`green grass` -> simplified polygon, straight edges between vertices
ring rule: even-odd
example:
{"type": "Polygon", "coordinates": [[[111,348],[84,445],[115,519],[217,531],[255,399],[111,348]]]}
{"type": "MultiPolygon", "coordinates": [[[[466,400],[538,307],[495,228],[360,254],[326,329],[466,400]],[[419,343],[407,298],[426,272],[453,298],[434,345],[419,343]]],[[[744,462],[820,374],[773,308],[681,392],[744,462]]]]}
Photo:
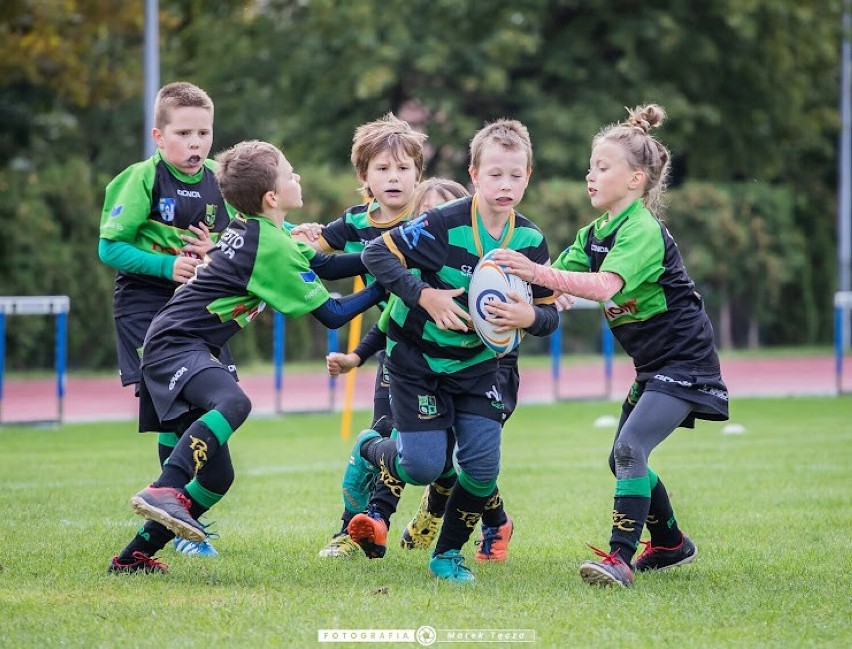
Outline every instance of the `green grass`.
{"type": "MultiPolygon", "coordinates": [[[[231,492],[216,509],[219,559],[189,559],[166,548],[160,555],[172,567],[168,575],[106,575],[108,560],[130,539],[139,522],[128,506],[129,497],[157,475],[153,436],[137,435],[131,422],[40,428],[0,428],[0,565],[0,647],[268,647],[316,645],[318,629],[415,629],[424,624],[440,629],[534,629],[540,646],[569,647],[780,647],[797,646],[844,647],[852,645],[852,514],[849,473],[852,456],[852,401],[827,399],[735,401],[731,420],[746,427],[745,435],[723,435],[721,424],[703,423],[694,431],[680,429],[653,454],[652,464],[669,487],[679,520],[700,548],[696,563],[664,573],[638,576],[633,590],[603,590],[584,585],[576,574],[579,563],[591,555],[585,542],[606,548],[613,483],[606,464],[613,429],[593,426],[599,415],[617,415],[616,404],[582,402],[522,408],[506,426],[500,487],[516,526],[508,564],[479,566],[472,562],[473,547],[464,548],[478,580],[472,587],[437,582],[426,575],[427,554],[391,546],[384,561],[317,559],[317,552],[335,530],[340,509],[339,480],[351,443],[339,440],[337,416],[305,416],[251,420],[231,441],[238,476],[231,492]]],[[[390,533],[393,542],[416,507],[421,489],[407,489],[390,533]]]]}

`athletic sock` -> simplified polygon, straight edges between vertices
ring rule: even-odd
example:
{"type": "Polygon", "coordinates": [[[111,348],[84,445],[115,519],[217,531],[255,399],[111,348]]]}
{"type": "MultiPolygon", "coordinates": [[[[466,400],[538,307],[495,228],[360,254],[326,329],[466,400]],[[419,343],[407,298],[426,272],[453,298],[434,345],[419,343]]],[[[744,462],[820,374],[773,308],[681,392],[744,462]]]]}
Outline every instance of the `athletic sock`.
{"type": "Polygon", "coordinates": [[[221,414],[213,409],[191,424],[181,436],[167,463],[163,466],[161,475],[153,486],[162,487],[183,488],[219,449],[220,445],[226,443],[233,431],[221,414]]]}
{"type": "Polygon", "coordinates": [[[438,478],[429,486],[429,490],[427,504],[427,509],[429,513],[438,518],[443,517],[446,510],[447,503],[453,488],[457,481],[457,477],[454,469],[449,472],[449,475],[443,475],[438,478]]]}
{"type": "Polygon", "coordinates": [[[611,551],[616,552],[626,563],[630,564],[638,546],[650,503],[650,497],[630,496],[615,496],[612,516],[613,523],[610,544],[611,551]]]}
{"type": "Polygon", "coordinates": [[[435,555],[443,553],[451,549],[460,550],[469,539],[475,527],[490,496],[477,496],[471,493],[457,481],[448,499],[442,527],[436,544],[435,555]]]}
{"type": "Polygon", "coordinates": [[[496,487],[485,505],[485,508],[482,515],[482,525],[489,527],[499,527],[507,523],[508,517],[505,511],[503,501],[496,487]]]}
{"type": "Polygon", "coordinates": [[[154,521],[149,520],[139,527],[134,537],[131,541],[121,552],[118,556],[118,561],[123,564],[127,564],[134,561],[133,552],[141,552],[147,556],[152,557],[168,543],[175,535],[164,526],[154,521]]]}
{"type": "Polygon", "coordinates": [[[667,491],[661,480],[650,468],[649,473],[651,485],[651,499],[649,511],[646,522],[646,526],[650,534],[652,547],[675,547],[681,542],[683,535],[677,524],[667,491]]]}
{"type": "Polygon", "coordinates": [[[378,512],[389,526],[391,517],[396,511],[405,486],[405,482],[393,476],[382,461],[379,474],[376,478],[374,491],[369,503],[378,512]]]}

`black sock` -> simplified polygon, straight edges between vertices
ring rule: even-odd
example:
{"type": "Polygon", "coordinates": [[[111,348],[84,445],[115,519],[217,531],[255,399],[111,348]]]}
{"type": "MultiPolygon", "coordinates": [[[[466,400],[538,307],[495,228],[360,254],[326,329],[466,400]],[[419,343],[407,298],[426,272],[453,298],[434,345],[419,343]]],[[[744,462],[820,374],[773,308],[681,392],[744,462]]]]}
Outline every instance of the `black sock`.
{"type": "Polygon", "coordinates": [[[389,527],[391,517],[396,511],[406,483],[397,477],[394,476],[385,464],[384,458],[380,458],[380,471],[376,479],[374,491],[369,504],[373,508],[379,513],[389,527]]]}
{"type": "Polygon", "coordinates": [[[505,511],[503,501],[496,487],[485,505],[485,508],[482,515],[482,525],[489,527],[499,527],[503,525],[507,522],[508,518],[505,511]]]}
{"type": "Polygon", "coordinates": [[[668,494],[661,480],[657,477],[657,482],[651,492],[651,501],[646,523],[647,528],[650,534],[652,546],[669,548],[677,546],[681,541],[683,536],[675,518],[668,494]]]}
{"type": "Polygon", "coordinates": [[[468,540],[481,516],[489,496],[476,496],[469,492],[456,481],[448,500],[444,520],[436,545],[435,554],[440,554],[452,549],[460,550],[468,540]]]}
{"type": "Polygon", "coordinates": [[[443,517],[445,513],[448,499],[457,480],[457,475],[453,472],[453,474],[446,477],[442,476],[435,480],[429,487],[429,491],[427,505],[427,509],[430,514],[439,518],[443,517]]]}
{"type": "Polygon", "coordinates": [[[385,465],[394,477],[399,478],[395,471],[395,459],[398,454],[396,439],[384,438],[380,437],[371,439],[361,445],[360,452],[361,457],[365,459],[374,466],[379,467],[385,465]]]}
{"type": "Polygon", "coordinates": [[[181,489],[192,480],[197,473],[218,450],[220,445],[218,439],[202,420],[197,420],[182,434],[168,461],[163,467],[160,477],[153,483],[155,487],[171,487],[181,489]]]}
{"type": "Polygon", "coordinates": [[[129,544],[122,550],[118,557],[120,563],[127,564],[136,560],[132,555],[135,552],[141,552],[147,556],[152,557],[176,536],[161,524],[150,520],[148,520],[138,529],[136,534],[129,544]]]}
{"type": "Polygon", "coordinates": [[[650,498],[639,496],[617,496],[614,500],[614,505],[612,515],[613,524],[610,542],[611,552],[617,552],[626,563],[630,564],[637,548],[649,509],[650,503],[650,498]]]}

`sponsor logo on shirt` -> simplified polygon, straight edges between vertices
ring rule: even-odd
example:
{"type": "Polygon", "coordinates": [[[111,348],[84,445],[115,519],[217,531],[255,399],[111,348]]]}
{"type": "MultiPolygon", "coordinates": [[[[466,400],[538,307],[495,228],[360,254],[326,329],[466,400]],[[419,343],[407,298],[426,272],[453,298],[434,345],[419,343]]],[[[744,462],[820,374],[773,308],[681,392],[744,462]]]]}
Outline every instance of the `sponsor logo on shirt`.
{"type": "Polygon", "coordinates": [[[120,216],[123,210],[123,204],[118,204],[120,205],[115,205],[112,209],[110,213],[110,217],[113,218],[120,216]]]}
{"type": "Polygon", "coordinates": [[[229,259],[233,259],[236,251],[242,248],[245,244],[244,238],[234,230],[228,227],[221,236],[217,246],[229,259]]]}
{"type": "Polygon", "coordinates": [[[317,281],[317,274],[312,270],[303,272],[299,272],[299,275],[305,283],[311,283],[317,281]]]}
{"type": "Polygon", "coordinates": [[[160,198],[158,204],[158,210],[164,222],[169,223],[173,221],[175,217],[175,212],[176,198],[160,198]]]}
{"type": "Polygon", "coordinates": [[[200,192],[193,190],[177,189],[176,192],[179,196],[193,198],[201,198],[200,192]]]}
{"type": "Polygon", "coordinates": [[[609,251],[609,247],[598,244],[592,243],[590,246],[592,252],[603,253],[608,253],[609,251]]]}
{"type": "Polygon", "coordinates": [[[620,305],[611,300],[606,303],[604,309],[604,315],[606,319],[612,321],[624,315],[635,315],[638,311],[638,306],[636,300],[632,299],[620,305]]]}

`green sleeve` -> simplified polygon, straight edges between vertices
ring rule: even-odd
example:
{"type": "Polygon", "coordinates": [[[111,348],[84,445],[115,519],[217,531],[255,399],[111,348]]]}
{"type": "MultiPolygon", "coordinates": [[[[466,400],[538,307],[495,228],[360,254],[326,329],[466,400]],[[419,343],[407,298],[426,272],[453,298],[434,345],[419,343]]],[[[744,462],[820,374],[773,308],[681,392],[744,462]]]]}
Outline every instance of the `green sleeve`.
{"type": "Polygon", "coordinates": [[[101,238],[98,249],[100,261],[121,271],[150,275],[172,280],[173,274],[173,267],[177,257],[170,255],[161,255],[149,253],[138,249],[128,243],[101,238]]]}
{"type": "Polygon", "coordinates": [[[390,318],[391,310],[395,303],[399,301],[399,298],[395,295],[391,293],[386,306],[383,310],[377,322],[378,327],[381,332],[387,333],[388,326],[390,318]]]}
{"type": "Polygon", "coordinates": [[[155,159],[151,158],[130,166],[113,179],[106,188],[100,224],[100,238],[115,241],[122,241],[133,244],[136,240],[139,228],[148,221],[152,205],[152,192],[155,176],[155,159]]]}
{"type": "Polygon", "coordinates": [[[296,245],[303,256],[309,261],[313,259],[317,252],[312,247],[305,243],[300,241],[293,240],[296,245]]]}
{"type": "Polygon", "coordinates": [[[253,269],[247,285],[247,290],[286,316],[296,317],[313,311],[329,299],[329,294],[290,234],[266,219],[261,219],[257,253],[253,269]]]}
{"type": "Polygon", "coordinates": [[[588,256],[585,251],[585,244],[587,239],[590,226],[581,229],[575,240],[569,248],[562,252],[552,264],[553,268],[561,270],[580,272],[589,272],[590,268],[588,256]]]}
{"type": "Polygon", "coordinates": [[[630,217],[618,231],[615,242],[601,266],[600,270],[617,274],[625,281],[620,293],[629,294],[645,282],[655,282],[664,270],[663,260],[665,252],[665,245],[658,222],[648,213],[646,218],[630,217]]]}

